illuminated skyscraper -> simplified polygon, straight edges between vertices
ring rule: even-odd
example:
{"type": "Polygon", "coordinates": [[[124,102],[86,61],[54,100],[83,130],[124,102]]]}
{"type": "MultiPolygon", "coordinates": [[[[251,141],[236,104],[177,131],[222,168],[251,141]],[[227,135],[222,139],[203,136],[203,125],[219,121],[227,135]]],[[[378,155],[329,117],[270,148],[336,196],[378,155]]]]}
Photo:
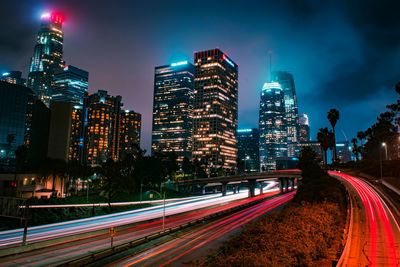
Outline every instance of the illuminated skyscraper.
{"type": "Polygon", "coordinates": [[[269,83],[265,83],[262,89],[260,103],[259,125],[260,137],[260,166],[262,171],[267,171],[276,169],[276,159],[279,158],[287,157],[287,131],[284,93],[282,87],[278,82],[270,82],[269,83]]]}
{"type": "Polygon", "coordinates": [[[60,102],[52,102],[50,108],[51,112],[49,136],[48,157],[57,159],[61,159],[65,161],[75,161],[82,162],[84,153],[84,117],[85,113],[82,105],[78,105],[68,102],[60,102]]]}
{"type": "Polygon", "coordinates": [[[51,93],[52,93],[51,101],[60,101],[73,103],[78,104],[83,104],[84,97],[86,97],[88,92],[88,72],[73,66],[69,65],[60,70],[56,71],[53,80],[51,93]]]}
{"type": "Polygon", "coordinates": [[[297,99],[294,80],[292,74],[288,72],[284,71],[276,71],[272,73],[272,77],[271,82],[278,82],[281,86],[283,90],[286,116],[287,132],[287,139],[289,143],[294,143],[298,142],[298,108],[297,99]]]}
{"type": "Polygon", "coordinates": [[[140,147],[140,143],[141,121],[141,114],[130,110],[121,111],[120,132],[120,156],[128,152],[132,152],[133,145],[137,144],[136,145],[140,147]]]}
{"type": "Polygon", "coordinates": [[[237,129],[238,151],[238,157],[244,164],[243,168],[245,172],[260,172],[259,147],[259,131],[256,127],[255,129],[237,129]]]}
{"type": "Polygon", "coordinates": [[[310,141],[310,129],[309,122],[307,114],[300,114],[299,119],[299,142],[306,142],[310,141]]]}
{"type": "Polygon", "coordinates": [[[116,96],[116,97],[108,95],[107,91],[99,90],[98,92],[88,96],[87,103],[87,126],[85,142],[86,150],[86,163],[93,165],[98,165],[103,163],[110,159],[117,160],[119,157],[119,148],[120,144],[119,140],[120,136],[120,114],[122,105],[121,100],[121,96],[116,96]]]}
{"type": "Polygon", "coordinates": [[[55,72],[63,68],[65,63],[62,59],[63,53],[63,32],[62,30],[63,16],[57,13],[46,13],[41,16],[41,26],[38,34],[33,56],[31,60],[30,68],[28,78],[28,87],[30,87],[41,101],[42,100],[48,107],[51,99],[51,85],[55,72]]]}
{"type": "Polygon", "coordinates": [[[169,64],[155,68],[153,111],[152,138],[152,153],[157,152],[175,152],[178,157],[178,161],[182,161],[184,157],[191,158],[192,117],[193,99],[194,66],[186,61],[169,64]]]}
{"type": "Polygon", "coordinates": [[[238,65],[231,60],[225,53],[218,49],[214,49],[195,53],[195,93],[193,113],[193,157],[204,162],[208,171],[213,171],[222,168],[230,172],[235,171],[237,163],[237,142],[236,135],[238,115],[238,65]]]}
{"type": "Polygon", "coordinates": [[[19,71],[7,71],[9,72],[5,72],[0,76],[0,80],[3,81],[5,81],[9,83],[26,86],[26,80],[20,76],[22,76],[22,73],[19,71]]]}

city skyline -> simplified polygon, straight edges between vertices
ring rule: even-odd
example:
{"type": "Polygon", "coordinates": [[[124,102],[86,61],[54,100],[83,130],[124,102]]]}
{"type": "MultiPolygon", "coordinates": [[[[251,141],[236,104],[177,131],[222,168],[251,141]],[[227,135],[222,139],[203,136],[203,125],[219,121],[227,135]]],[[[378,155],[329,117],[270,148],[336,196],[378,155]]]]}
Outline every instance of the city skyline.
{"type": "MultiPolygon", "coordinates": [[[[179,26],[174,32],[157,36],[159,29],[144,16],[150,11],[150,7],[142,4],[130,4],[126,2],[115,8],[118,12],[107,13],[107,5],[69,1],[49,5],[42,1],[33,1],[28,3],[19,3],[18,16],[23,23],[15,24],[13,19],[3,16],[5,26],[12,29],[9,33],[2,33],[2,40],[9,41],[0,45],[0,53],[4,59],[0,66],[1,71],[15,70],[23,72],[23,77],[27,77],[29,59],[33,52],[32,46],[40,21],[40,13],[49,10],[59,10],[66,13],[64,32],[64,60],[89,71],[91,75],[89,92],[93,93],[100,89],[106,89],[113,95],[123,95],[125,107],[132,107],[143,115],[142,146],[150,153],[153,76],[154,66],[181,60],[193,61],[193,50],[211,49],[219,46],[239,64],[239,128],[251,128],[257,125],[259,95],[262,84],[268,80],[268,50],[272,50],[272,69],[290,71],[295,78],[300,112],[310,116],[311,136],[314,140],[318,129],[328,125],[325,112],[333,107],[340,109],[342,116],[338,124],[338,139],[345,139],[342,130],[350,140],[358,130],[365,130],[394,97],[394,92],[390,87],[395,84],[394,71],[376,74],[383,64],[397,70],[398,54],[392,44],[376,35],[378,41],[370,42],[371,36],[363,27],[377,27],[388,22],[381,15],[394,9],[365,4],[365,14],[357,11],[351,4],[332,4],[316,5],[309,2],[295,8],[286,2],[280,3],[254,4],[255,8],[244,8],[234,1],[231,5],[216,4],[216,10],[225,10],[222,16],[200,15],[201,26],[186,13],[187,9],[176,2],[164,7],[168,10],[180,6],[175,13],[180,15],[167,22],[165,26],[179,26]],[[125,62],[121,52],[117,51],[109,64],[103,62],[99,54],[114,52],[114,49],[126,44],[129,49],[129,63],[125,62]],[[117,30],[108,32],[110,36],[104,36],[94,28],[111,27],[104,24],[114,15],[119,13],[120,19],[113,17],[113,25],[117,30]],[[136,25],[125,35],[121,34],[124,29],[123,24],[131,21],[148,28],[146,33],[136,25]],[[250,21],[241,26],[233,18],[240,15],[248,17],[250,21]],[[269,20],[260,16],[265,9],[273,26],[259,26],[269,20]],[[214,21],[223,23],[206,33],[207,28],[214,21]],[[220,33],[222,27],[235,27],[236,31],[220,33]],[[311,30],[302,32],[303,37],[296,34],[296,29],[302,30],[309,25],[311,30]],[[143,45],[149,45],[153,53],[142,53],[143,45]],[[201,33],[195,36],[188,30],[191,25],[201,33]],[[131,38],[135,36],[144,38],[136,44],[131,38]],[[106,41],[95,46],[94,42],[99,37],[106,41]],[[325,22],[326,28],[317,27],[318,22],[325,22]],[[284,14],[288,20],[280,20],[279,14],[284,14]],[[374,11],[375,18],[364,15],[374,11]],[[89,7],[94,7],[95,12],[88,14],[89,7]],[[184,20],[189,22],[185,27],[180,26],[184,20]],[[306,41],[309,36],[315,36],[314,40],[306,41]],[[353,120],[360,123],[354,128],[353,120]],[[328,93],[335,89],[335,96],[328,93]],[[119,67],[110,69],[111,64],[119,67]],[[356,78],[365,77],[362,82],[356,78]],[[326,9],[333,13],[328,16],[326,9]],[[355,13],[350,16],[348,11],[355,13]],[[297,23],[297,28],[291,29],[297,23]],[[367,106],[362,112],[358,111],[367,106]],[[143,14],[136,14],[140,10],[143,14]]],[[[386,33],[390,36],[396,32],[396,24],[389,24],[386,33]]],[[[159,15],[161,20],[166,16],[158,10],[153,16],[159,15]]],[[[6,5],[14,9],[11,2],[6,5]]]]}

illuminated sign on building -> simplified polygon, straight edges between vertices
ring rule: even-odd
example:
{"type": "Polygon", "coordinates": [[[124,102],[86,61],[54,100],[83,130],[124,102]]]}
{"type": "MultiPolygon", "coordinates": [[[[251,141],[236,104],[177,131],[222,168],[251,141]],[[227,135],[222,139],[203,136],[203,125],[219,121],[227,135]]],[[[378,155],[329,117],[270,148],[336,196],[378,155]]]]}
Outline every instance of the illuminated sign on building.
{"type": "Polygon", "coordinates": [[[173,63],[170,65],[173,67],[183,65],[187,65],[188,63],[188,61],[183,61],[179,62],[173,63]]]}
{"type": "Polygon", "coordinates": [[[233,67],[235,67],[235,65],[227,56],[226,57],[224,53],[223,55],[223,59],[229,64],[233,67]]]}

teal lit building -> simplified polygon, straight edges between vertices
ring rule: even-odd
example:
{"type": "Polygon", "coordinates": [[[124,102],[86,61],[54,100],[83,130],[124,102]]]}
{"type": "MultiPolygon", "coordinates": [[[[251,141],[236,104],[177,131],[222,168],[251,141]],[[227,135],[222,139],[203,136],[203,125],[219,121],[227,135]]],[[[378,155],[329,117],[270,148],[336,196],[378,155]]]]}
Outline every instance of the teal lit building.
{"type": "Polygon", "coordinates": [[[154,85],[153,110],[152,133],[152,153],[160,152],[165,153],[172,152],[176,154],[180,163],[184,157],[191,158],[191,154],[192,144],[191,140],[192,136],[192,115],[194,91],[194,66],[186,61],[182,61],[168,65],[160,66],[155,68],[154,85]]]}
{"type": "Polygon", "coordinates": [[[78,68],[73,66],[69,65],[60,70],[57,71],[54,76],[52,86],[52,92],[51,101],[63,102],[67,102],[77,104],[83,104],[84,98],[87,97],[88,91],[88,79],[89,75],[87,71],[78,68]]]}
{"type": "Polygon", "coordinates": [[[256,127],[252,129],[237,129],[238,153],[238,159],[244,163],[243,168],[245,172],[260,172],[259,149],[259,131],[256,127]]]}

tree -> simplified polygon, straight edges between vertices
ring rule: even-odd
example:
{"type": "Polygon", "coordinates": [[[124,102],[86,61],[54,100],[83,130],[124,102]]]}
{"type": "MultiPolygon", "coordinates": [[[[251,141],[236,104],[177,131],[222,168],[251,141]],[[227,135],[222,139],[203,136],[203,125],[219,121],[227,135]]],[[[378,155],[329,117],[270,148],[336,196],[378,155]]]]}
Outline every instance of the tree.
{"type": "Polygon", "coordinates": [[[8,153],[7,157],[11,157],[12,145],[13,141],[14,143],[15,138],[15,134],[8,134],[6,139],[7,143],[8,150],[7,155],[8,153]]]}
{"type": "Polygon", "coordinates": [[[194,171],[194,167],[193,163],[188,159],[190,158],[184,157],[182,163],[182,171],[184,178],[188,173],[188,175],[192,175],[194,171]]]}
{"type": "Polygon", "coordinates": [[[329,131],[327,127],[323,128],[321,128],[317,134],[317,139],[321,146],[323,158],[324,165],[326,166],[327,164],[327,151],[330,146],[329,133],[329,131]]]}
{"type": "Polygon", "coordinates": [[[121,172],[121,162],[116,162],[109,158],[102,166],[101,171],[102,178],[101,179],[101,192],[100,194],[106,198],[109,206],[111,209],[111,203],[112,201],[118,193],[126,192],[126,182],[121,172]]]}
{"type": "Polygon", "coordinates": [[[356,162],[357,161],[359,160],[359,156],[360,148],[357,144],[357,138],[354,138],[351,140],[352,146],[353,144],[352,151],[356,158],[356,162]]]}
{"type": "Polygon", "coordinates": [[[333,144],[334,142],[333,151],[332,160],[334,163],[337,159],[336,146],[336,141],[335,128],[336,124],[339,119],[339,112],[338,110],[333,108],[328,111],[327,117],[332,127],[333,135],[333,144]]]}

